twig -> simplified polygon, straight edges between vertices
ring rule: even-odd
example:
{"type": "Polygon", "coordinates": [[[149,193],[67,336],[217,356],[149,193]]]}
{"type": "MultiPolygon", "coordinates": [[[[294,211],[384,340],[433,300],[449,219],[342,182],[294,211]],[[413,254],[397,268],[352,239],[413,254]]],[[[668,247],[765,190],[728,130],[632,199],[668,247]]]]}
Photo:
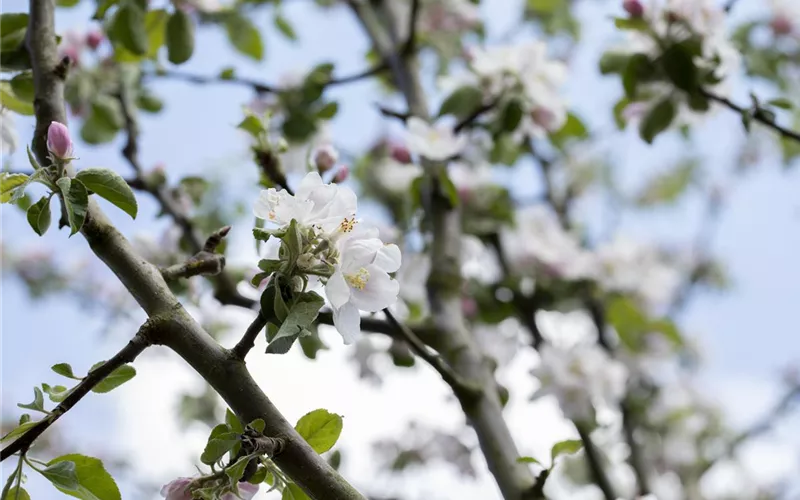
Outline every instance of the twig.
{"type": "Polygon", "coordinates": [[[475,398],[481,396],[481,391],[480,386],[466,381],[449,366],[445,360],[430,350],[412,330],[398,321],[387,307],[382,310],[389,323],[402,337],[412,348],[416,353],[439,373],[444,381],[452,388],[459,398],[464,397],[470,397],[475,398]]]}
{"type": "Polygon", "coordinates": [[[606,500],[615,500],[618,498],[601,462],[600,454],[597,448],[594,444],[586,428],[579,424],[575,424],[583,444],[585,455],[596,484],[602,492],[606,500]]]}
{"type": "Polygon", "coordinates": [[[225,262],[225,256],[221,254],[215,253],[217,247],[228,233],[232,227],[226,226],[215,232],[207,239],[203,249],[189,259],[184,263],[171,266],[160,270],[162,275],[166,281],[171,281],[183,278],[187,278],[199,275],[211,276],[220,274],[224,270],[225,262]]]}
{"type": "MultiPolygon", "coordinates": [[[[794,140],[800,142],[800,133],[779,125],[762,113],[757,112],[752,114],[752,119],[779,133],[782,137],[794,140]]],[[[733,110],[741,114],[748,112],[745,108],[735,103],[727,98],[713,93],[705,89],[700,89],[700,93],[705,97],[711,100],[724,105],[733,110]]]]}
{"type": "Polygon", "coordinates": [[[460,121],[454,128],[454,132],[457,133],[473,125],[481,116],[494,108],[499,103],[499,98],[497,98],[488,103],[483,104],[477,108],[469,115],[460,121]]]}
{"type": "Polygon", "coordinates": [[[381,114],[386,117],[397,119],[405,123],[412,115],[408,112],[403,112],[390,109],[380,104],[376,103],[376,106],[381,114]]]}
{"type": "Polygon", "coordinates": [[[414,54],[416,50],[416,35],[418,20],[421,9],[421,0],[412,0],[412,1],[408,23],[407,38],[401,53],[402,55],[406,56],[414,54]]]}
{"type": "Polygon", "coordinates": [[[126,346],[108,361],[90,372],[49,415],[25,433],[18,439],[3,449],[0,455],[0,462],[18,452],[25,453],[38,437],[74,406],[96,386],[118,368],[133,361],[148,347],[152,344],[153,329],[159,326],[152,320],[148,320],[126,346]]]}
{"type": "MultiPolygon", "coordinates": [[[[144,74],[145,77],[164,77],[200,85],[216,83],[237,85],[249,87],[258,93],[279,93],[289,91],[293,89],[292,87],[286,87],[282,88],[278,86],[261,82],[251,79],[239,77],[226,78],[221,76],[212,76],[198,75],[175,70],[160,70],[144,74]]],[[[332,79],[325,83],[326,87],[348,84],[375,76],[388,69],[388,64],[381,62],[371,67],[354,74],[332,79]]]]}
{"type": "Polygon", "coordinates": [[[266,326],[267,322],[267,319],[260,309],[259,310],[255,318],[249,326],[243,336],[237,344],[233,347],[231,351],[234,357],[241,360],[244,360],[248,352],[254,347],[256,339],[266,326]]]}

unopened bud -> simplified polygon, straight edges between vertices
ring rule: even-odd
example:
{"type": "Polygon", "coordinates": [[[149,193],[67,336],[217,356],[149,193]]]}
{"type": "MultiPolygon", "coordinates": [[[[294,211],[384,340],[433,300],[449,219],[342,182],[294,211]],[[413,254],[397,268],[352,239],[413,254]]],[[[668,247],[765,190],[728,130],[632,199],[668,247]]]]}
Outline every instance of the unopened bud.
{"type": "Polygon", "coordinates": [[[314,164],[319,172],[321,174],[330,170],[335,166],[338,160],[338,152],[330,143],[317,148],[314,154],[314,164]]]}
{"type": "Polygon", "coordinates": [[[158,164],[151,170],[145,174],[145,181],[148,187],[156,188],[162,186],[166,183],[166,179],[165,166],[162,164],[158,164]]]}
{"type": "Polygon", "coordinates": [[[403,145],[397,144],[391,144],[390,147],[390,156],[395,160],[401,163],[406,164],[411,163],[411,156],[408,148],[403,145]]]}
{"type": "Polygon", "coordinates": [[[770,25],[774,33],[778,35],[789,35],[793,30],[792,22],[786,15],[778,14],[771,20],[770,25]]]}
{"type": "Polygon", "coordinates": [[[623,9],[629,14],[631,18],[642,18],[644,14],[644,8],[642,4],[639,0],[625,0],[623,3],[623,9]]]}
{"type": "Polygon", "coordinates": [[[478,310],[477,302],[473,298],[469,297],[462,297],[461,301],[462,305],[462,311],[465,317],[472,319],[477,314],[478,310]]]}
{"type": "Polygon", "coordinates": [[[546,108],[542,107],[538,107],[532,110],[530,115],[533,122],[540,126],[546,130],[550,131],[554,126],[556,119],[555,114],[550,110],[546,108]]]}
{"type": "Polygon", "coordinates": [[[276,150],[280,153],[284,153],[289,150],[289,145],[285,138],[281,137],[282,138],[279,138],[275,145],[276,150]]]}
{"type": "Polygon", "coordinates": [[[103,41],[105,37],[103,33],[99,30],[95,30],[88,33],[86,39],[86,43],[92,50],[96,50],[103,41]]]}
{"type": "Polygon", "coordinates": [[[333,183],[340,183],[345,181],[349,176],[349,169],[346,165],[342,165],[339,169],[333,179],[333,183]]]}
{"type": "Polygon", "coordinates": [[[68,128],[64,124],[54,121],[52,121],[48,129],[47,136],[47,146],[52,155],[61,159],[66,159],[70,157],[72,153],[73,147],[68,128]]]}

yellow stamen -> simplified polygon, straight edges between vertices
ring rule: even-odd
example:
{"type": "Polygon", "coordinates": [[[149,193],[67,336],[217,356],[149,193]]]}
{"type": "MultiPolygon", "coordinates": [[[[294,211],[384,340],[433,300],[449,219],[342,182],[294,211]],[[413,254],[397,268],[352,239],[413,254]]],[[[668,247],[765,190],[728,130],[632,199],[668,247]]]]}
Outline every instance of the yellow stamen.
{"type": "Polygon", "coordinates": [[[357,222],[354,218],[344,218],[340,225],[340,230],[345,233],[352,231],[357,222]]]}
{"type": "Polygon", "coordinates": [[[354,274],[345,275],[345,279],[349,286],[356,289],[360,290],[364,289],[369,279],[370,275],[366,269],[362,267],[354,274]]]}

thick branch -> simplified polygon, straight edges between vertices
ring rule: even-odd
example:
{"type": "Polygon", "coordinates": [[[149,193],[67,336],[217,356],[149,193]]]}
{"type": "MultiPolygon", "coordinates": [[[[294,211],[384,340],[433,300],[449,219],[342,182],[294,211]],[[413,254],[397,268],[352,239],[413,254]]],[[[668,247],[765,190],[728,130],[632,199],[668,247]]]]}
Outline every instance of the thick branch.
{"type": "MultiPolygon", "coordinates": [[[[222,348],[184,309],[172,293],[158,270],[139,256],[120,232],[111,224],[95,202],[90,200],[85,223],[81,231],[95,254],[112,270],[150,317],[157,316],[170,319],[170,326],[159,341],[180,355],[212,386],[243,421],[249,422],[259,418],[265,421],[264,434],[284,440],[285,446],[281,454],[274,459],[278,466],[308,494],[318,500],[364,500],[363,496],[333,469],[294,429],[267,397],[253,379],[242,361],[234,358],[229,351],[222,348]]],[[[53,25],[55,5],[53,0],[30,0],[29,46],[36,90],[35,107],[37,123],[37,138],[41,130],[45,132],[50,120],[64,119],[63,83],[54,71],[56,63],[56,42],[53,25]]],[[[40,161],[45,161],[46,146],[35,148],[40,161]]]]}
{"type": "MultiPolygon", "coordinates": [[[[482,352],[464,323],[460,297],[460,263],[461,219],[457,207],[452,207],[448,198],[441,190],[436,181],[446,165],[427,162],[422,165],[432,178],[435,187],[428,196],[427,205],[430,209],[433,239],[432,250],[432,272],[427,286],[434,327],[439,333],[427,339],[432,347],[436,349],[461,378],[480,383],[481,394],[479,398],[458,398],[470,424],[475,430],[488,465],[504,497],[509,500],[527,499],[533,490],[535,480],[529,468],[517,462],[519,453],[503,416],[496,383],[482,352]]],[[[389,62],[394,82],[405,98],[407,107],[412,115],[427,119],[429,115],[418,72],[418,62],[413,54],[398,54],[395,49],[399,46],[390,34],[396,27],[392,10],[396,5],[388,1],[381,4],[389,21],[389,31],[383,28],[378,16],[366,2],[349,1],[349,5],[361,22],[381,57],[389,62]]]]}
{"type": "MultiPolygon", "coordinates": [[[[770,118],[761,113],[756,112],[752,114],[752,119],[773,130],[780,134],[782,137],[800,142],[800,133],[777,124],[770,118]]],[[[748,110],[727,98],[713,93],[705,89],[701,89],[700,92],[704,97],[723,105],[741,114],[748,110]]]]}
{"type": "Polygon", "coordinates": [[[157,322],[149,321],[144,324],[133,338],[127,345],[108,361],[90,372],[49,415],[29,430],[18,439],[3,449],[0,455],[0,462],[16,453],[25,453],[38,437],[74,406],[96,386],[118,368],[133,361],[151,344],[150,337],[152,328],[158,328],[157,322]]]}

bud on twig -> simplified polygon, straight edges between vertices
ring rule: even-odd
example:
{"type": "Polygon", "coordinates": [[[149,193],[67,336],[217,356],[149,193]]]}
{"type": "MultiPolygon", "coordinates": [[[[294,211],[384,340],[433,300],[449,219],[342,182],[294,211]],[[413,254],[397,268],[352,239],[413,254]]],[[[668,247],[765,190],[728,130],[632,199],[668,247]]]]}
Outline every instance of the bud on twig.
{"type": "Polygon", "coordinates": [[[335,183],[340,183],[345,181],[349,176],[349,168],[345,165],[344,165],[340,167],[333,179],[334,184],[335,183]]]}
{"type": "Polygon", "coordinates": [[[629,14],[631,18],[642,18],[644,14],[644,8],[640,0],[625,0],[623,3],[623,7],[625,11],[629,14]]]}
{"type": "Polygon", "coordinates": [[[96,50],[105,38],[103,33],[99,30],[95,30],[88,33],[86,37],[86,42],[87,46],[91,48],[92,50],[96,50]]]}
{"type": "Polygon", "coordinates": [[[65,125],[55,121],[52,121],[48,129],[47,136],[47,145],[48,149],[53,156],[60,159],[67,159],[71,157],[73,150],[73,146],[68,129],[65,125]]]}
{"type": "Polygon", "coordinates": [[[315,166],[320,174],[322,174],[332,169],[336,164],[338,160],[338,152],[332,145],[326,144],[316,149],[313,159],[315,166]]]}

